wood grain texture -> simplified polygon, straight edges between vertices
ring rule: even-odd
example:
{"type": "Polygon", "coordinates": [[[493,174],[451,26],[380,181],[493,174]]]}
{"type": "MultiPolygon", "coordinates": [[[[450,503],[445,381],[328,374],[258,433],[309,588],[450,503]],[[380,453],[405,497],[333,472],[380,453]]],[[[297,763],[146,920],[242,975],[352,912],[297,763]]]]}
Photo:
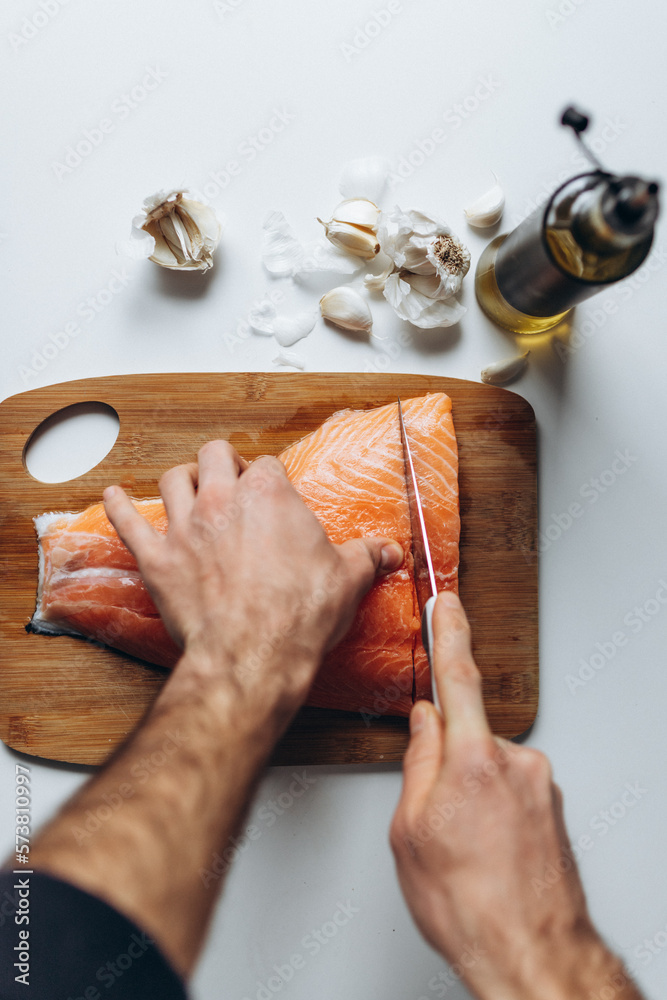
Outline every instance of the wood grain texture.
{"type": "MultiPolygon", "coordinates": [[[[461,544],[460,592],[471,622],[476,657],[483,673],[485,702],[493,731],[510,738],[531,726],[538,706],[538,667],[536,449],[534,413],[528,402],[507,390],[455,379],[410,375],[224,373],[134,375],[81,380],[28,391],[0,403],[0,738],[18,751],[64,761],[99,765],[134,728],[167,678],[167,672],[85,640],[28,634],[24,629],[34,610],[37,575],[37,547],[32,518],[46,511],[77,511],[100,499],[104,486],[118,482],[135,497],[156,496],[159,476],[171,465],[193,460],[199,447],[210,438],[228,438],[245,458],[278,453],[343,407],[368,408],[438,390],[451,395],[460,457],[461,544]],[[24,466],[24,453],[30,437],[41,421],[68,404],[95,401],[113,405],[120,419],[120,435],[108,456],[90,472],[67,483],[45,484],[34,480],[24,466]]],[[[407,720],[389,717],[367,720],[356,714],[304,708],[274,753],[275,764],[350,763],[400,760],[407,744],[407,720]]]]}

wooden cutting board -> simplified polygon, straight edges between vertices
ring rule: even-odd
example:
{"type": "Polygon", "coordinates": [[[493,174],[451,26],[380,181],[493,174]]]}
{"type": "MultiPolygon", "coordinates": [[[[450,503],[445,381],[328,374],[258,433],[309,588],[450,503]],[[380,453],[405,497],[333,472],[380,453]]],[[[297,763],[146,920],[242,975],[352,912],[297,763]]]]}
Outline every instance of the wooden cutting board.
{"type": "MultiPolygon", "coordinates": [[[[538,661],[536,439],[533,409],[524,399],[506,390],[455,379],[410,375],[224,373],[131,375],[74,381],[25,392],[0,403],[0,737],[14,749],[52,759],[89,764],[101,764],[135,726],[169,674],[91,642],[68,637],[49,637],[25,633],[34,608],[37,576],[37,549],[32,517],[46,511],[77,511],[100,499],[104,486],[118,482],[135,497],[156,496],[159,477],[167,467],[194,459],[198,448],[210,438],[228,438],[245,458],[279,452],[343,407],[368,408],[438,390],[450,394],[460,454],[461,549],[460,592],[471,622],[476,657],[484,676],[484,699],[494,732],[510,738],[523,732],[534,722],[538,697],[538,661]],[[66,483],[48,484],[35,481],[25,469],[24,452],[33,432],[43,420],[66,405],[94,401],[114,406],[120,420],[119,438],[105,459],[85,475],[66,483]]],[[[407,744],[407,720],[389,717],[368,721],[357,714],[304,708],[274,753],[275,764],[350,763],[400,760],[407,744]]]]}

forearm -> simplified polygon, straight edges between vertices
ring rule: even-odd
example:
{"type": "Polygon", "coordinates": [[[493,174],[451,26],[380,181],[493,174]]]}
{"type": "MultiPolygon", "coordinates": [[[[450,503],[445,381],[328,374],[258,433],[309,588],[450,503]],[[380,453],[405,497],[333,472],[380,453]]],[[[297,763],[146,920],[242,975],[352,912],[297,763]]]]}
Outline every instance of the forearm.
{"type": "Polygon", "coordinates": [[[168,680],[142,725],[103,771],[92,779],[64,808],[36,839],[31,851],[31,863],[101,896],[148,930],[182,974],[191,972],[223,879],[204,877],[203,872],[211,869],[215,853],[222,854],[238,830],[261,770],[290,717],[284,706],[280,713],[269,704],[252,711],[238,705],[237,691],[218,664],[215,672],[183,658],[168,680]]]}

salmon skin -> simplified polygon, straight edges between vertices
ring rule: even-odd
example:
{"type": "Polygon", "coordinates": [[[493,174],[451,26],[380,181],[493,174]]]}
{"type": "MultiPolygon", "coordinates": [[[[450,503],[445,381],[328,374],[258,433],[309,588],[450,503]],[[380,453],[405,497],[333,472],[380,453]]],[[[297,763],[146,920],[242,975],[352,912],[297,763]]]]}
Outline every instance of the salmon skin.
{"type": "MultiPolygon", "coordinates": [[[[43,634],[82,636],[103,643],[145,661],[171,669],[181,654],[166,630],[140,576],[137,565],[107,519],[101,502],[78,513],[46,513],[34,519],[39,545],[39,575],[36,611],[26,629],[43,634]]],[[[279,454],[294,487],[320,520],[333,543],[370,534],[396,537],[408,554],[411,548],[411,529],[397,403],[373,409],[339,411],[313,432],[279,454]]],[[[365,719],[387,714],[406,716],[416,698],[430,698],[430,673],[420,634],[420,619],[411,555],[400,570],[378,581],[362,601],[349,633],[325,658],[308,695],[307,705],[364,713],[365,719]]],[[[458,591],[459,521],[457,448],[449,397],[441,392],[403,401],[404,420],[412,451],[439,590],[458,591]]],[[[166,532],[168,523],[162,499],[133,500],[140,513],[160,532],[166,532]]]]}

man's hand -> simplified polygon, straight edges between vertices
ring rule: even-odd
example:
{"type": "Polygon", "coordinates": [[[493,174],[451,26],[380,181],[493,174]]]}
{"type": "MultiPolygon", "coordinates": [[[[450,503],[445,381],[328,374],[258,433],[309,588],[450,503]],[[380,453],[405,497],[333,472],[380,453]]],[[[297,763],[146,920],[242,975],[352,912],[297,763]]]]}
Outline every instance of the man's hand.
{"type": "Polygon", "coordinates": [[[169,521],[166,537],[153,530],[118,486],[107,489],[104,496],[107,516],[138,563],[139,569],[169,632],[199,671],[219,672],[225,661],[241,707],[281,706],[290,714],[304,700],[324,651],[336,643],[349,628],[359,602],[377,575],[398,569],[403,559],[402,546],[388,538],[356,539],[339,546],[332,545],[314,514],[308,510],[288,479],[281,461],[265,456],[248,466],[227,442],[214,441],[201,447],[197,464],[175,467],[164,474],[159,484],[169,521]]]}
{"type": "Polygon", "coordinates": [[[105,491],[106,514],[133,555],[168,629],[184,652],[141,724],[100,774],[91,779],[32,842],[31,865],[64,879],[108,901],[150,933],[179,973],[189,975],[203,943],[205,932],[254,788],[273,747],[306,695],[325,649],[342,637],[352,620],[359,601],[378,575],[398,568],[403,560],[402,546],[390,539],[355,539],[337,547],[329,542],[320,523],[294,491],[279,460],[263,457],[248,467],[229,444],[217,440],[199,451],[199,464],[172,468],[159,483],[169,520],[167,536],[156,533],[118,486],[105,491]],[[89,817],[106,816],[89,829],[89,817]],[[122,801],[110,811],[109,801],[122,801]]]}
{"type": "Polygon", "coordinates": [[[481,676],[473,660],[467,618],[456,595],[441,593],[434,609],[434,664],[442,717],[430,702],[418,702],[411,713],[411,739],[404,763],[404,785],[390,833],[402,889],[417,925],[431,945],[460,970],[467,986],[482,1000],[579,1000],[610,984],[617,999],[640,998],[619,960],[607,951],[591,923],[564,824],[561,791],[553,784],[548,759],[541,753],[492,736],[486,718],[481,691],[481,676]],[[558,879],[545,881],[546,873],[560,872],[558,879]]]}

